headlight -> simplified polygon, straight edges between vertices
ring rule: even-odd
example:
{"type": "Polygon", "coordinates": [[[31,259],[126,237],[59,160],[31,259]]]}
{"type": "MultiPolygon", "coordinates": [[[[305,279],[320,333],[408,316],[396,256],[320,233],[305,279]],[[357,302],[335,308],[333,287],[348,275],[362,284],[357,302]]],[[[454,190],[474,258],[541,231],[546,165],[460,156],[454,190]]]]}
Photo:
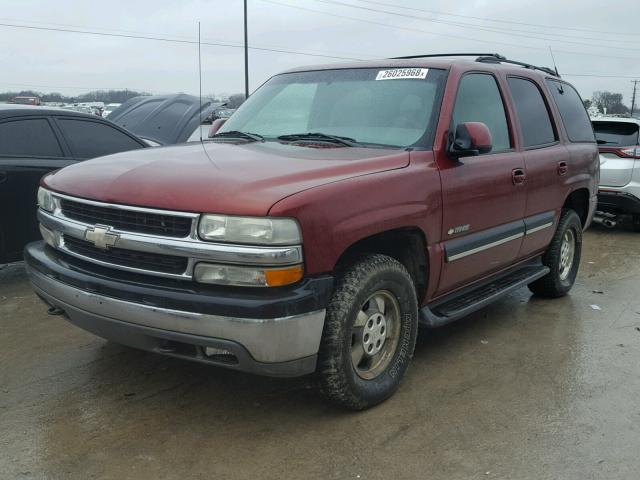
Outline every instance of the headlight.
{"type": "Polygon", "coordinates": [[[37,200],[39,207],[48,212],[53,212],[55,208],[55,202],[51,192],[41,187],[39,187],[37,194],[37,200]]]}
{"type": "Polygon", "coordinates": [[[199,235],[202,240],[260,245],[293,245],[301,243],[301,234],[297,223],[294,219],[282,218],[258,217],[243,217],[216,215],[203,215],[200,220],[199,227],[199,235]]]}
{"type": "Polygon", "coordinates": [[[222,285],[262,287],[273,287],[286,285],[294,283],[300,280],[304,274],[302,265],[297,265],[281,268],[267,268],[200,263],[195,266],[194,276],[195,280],[201,283],[206,283],[222,285]]]}

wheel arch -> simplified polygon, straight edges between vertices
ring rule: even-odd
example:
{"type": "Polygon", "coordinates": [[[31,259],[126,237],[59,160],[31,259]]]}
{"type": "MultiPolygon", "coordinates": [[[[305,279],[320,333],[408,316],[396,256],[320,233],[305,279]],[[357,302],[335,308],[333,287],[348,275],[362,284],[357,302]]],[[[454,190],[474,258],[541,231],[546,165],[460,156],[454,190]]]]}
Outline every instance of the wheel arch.
{"type": "Polygon", "coordinates": [[[587,225],[589,213],[590,191],[586,188],[578,188],[578,189],[571,191],[566,198],[562,208],[565,209],[572,209],[578,214],[583,228],[587,225]]]}
{"type": "Polygon", "coordinates": [[[395,259],[405,266],[413,281],[416,289],[416,295],[419,302],[424,296],[427,290],[429,274],[429,261],[427,251],[427,240],[423,230],[416,226],[408,226],[379,232],[355,241],[344,250],[336,262],[335,268],[339,269],[351,264],[354,260],[362,255],[376,253],[387,255],[395,259]]]}

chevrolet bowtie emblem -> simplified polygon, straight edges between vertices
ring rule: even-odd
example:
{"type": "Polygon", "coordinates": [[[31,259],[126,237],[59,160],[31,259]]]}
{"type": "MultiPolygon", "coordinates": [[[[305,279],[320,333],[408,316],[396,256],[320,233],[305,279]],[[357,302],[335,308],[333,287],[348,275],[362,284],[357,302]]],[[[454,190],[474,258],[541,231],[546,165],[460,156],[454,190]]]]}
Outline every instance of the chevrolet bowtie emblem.
{"type": "Polygon", "coordinates": [[[110,233],[111,227],[107,226],[97,225],[95,227],[87,229],[84,234],[85,240],[94,244],[98,249],[107,250],[111,247],[115,246],[119,238],[119,234],[110,233]]]}

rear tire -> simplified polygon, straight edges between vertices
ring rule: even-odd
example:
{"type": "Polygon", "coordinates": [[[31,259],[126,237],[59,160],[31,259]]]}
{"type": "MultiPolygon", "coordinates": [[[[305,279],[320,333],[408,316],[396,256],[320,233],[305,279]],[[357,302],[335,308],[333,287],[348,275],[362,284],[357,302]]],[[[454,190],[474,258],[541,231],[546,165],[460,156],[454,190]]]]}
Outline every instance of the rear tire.
{"type": "Polygon", "coordinates": [[[396,391],[412,357],[416,340],[418,321],[417,299],[414,284],[405,267],[393,258],[378,254],[362,256],[338,276],[336,288],[328,306],[318,359],[317,375],[322,393],[334,404],[352,410],[362,410],[373,406],[387,399],[396,391]]]}
{"type": "Polygon", "coordinates": [[[555,233],[549,246],[542,258],[543,264],[550,268],[550,273],[528,285],[529,289],[535,294],[542,297],[555,298],[566,295],[571,289],[575,281],[580,263],[582,242],[582,223],[574,210],[563,210],[555,233]]]}

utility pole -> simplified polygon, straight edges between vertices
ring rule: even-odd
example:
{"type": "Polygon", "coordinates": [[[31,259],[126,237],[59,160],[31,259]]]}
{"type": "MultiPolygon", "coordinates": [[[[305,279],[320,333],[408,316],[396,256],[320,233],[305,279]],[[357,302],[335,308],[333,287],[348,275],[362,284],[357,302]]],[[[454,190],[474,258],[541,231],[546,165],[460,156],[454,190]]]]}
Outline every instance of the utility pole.
{"type": "Polygon", "coordinates": [[[632,97],[632,102],[630,116],[633,117],[634,110],[635,106],[636,94],[637,84],[640,83],[640,80],[633,80],[632,82],[634,85],[632,97]]]}
{"type": "Polygon", "coordinates": [[[247,19],[247,0],[244,0],[244,51],[245,73],[245,100],[249,95],[249,83],[248,62],[248,42],[247,19]]]}

